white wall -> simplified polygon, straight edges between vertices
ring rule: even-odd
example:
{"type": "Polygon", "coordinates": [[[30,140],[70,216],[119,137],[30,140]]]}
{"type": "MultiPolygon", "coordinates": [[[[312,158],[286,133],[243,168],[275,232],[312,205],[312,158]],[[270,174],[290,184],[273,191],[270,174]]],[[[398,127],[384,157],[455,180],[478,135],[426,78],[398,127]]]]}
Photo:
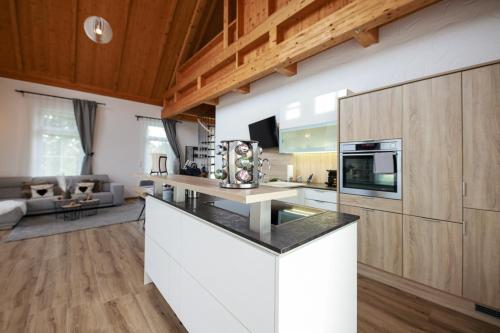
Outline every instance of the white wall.
{"type": "Polygon", "coordinates": [[[500,1],[496,0],[450,0],[443,1],[381,28],[380,33],[380,42],[367,48],[363,48],[353,40],[326,51],[299,64],[297,75],[291,78],[275,74],[259,81],[251,85],[251,93],[247,95],[229,94],[221,98],[216,113],[216,141],[239,138],[248,139],[248,124],[273,115],[277,115],[291,103],[299,102],[303,119],[313,113],[314,99],[318,96],[346,88],[355,92],[359,92],[481,63],[500,59],[500,1]]]}
{"type": "MultiPolygon", "coordinates": [[[[26,98],[13,90],[18,89],[74,98],[93,100],[107,105],[98,107],[94,143],[94,149],[95,154],[93,168],[95,174],[108,174],[113,181],[122,183],[126,185],[126,196],[134,196],[132,189],[138,183],[135,174],[142,172],[143,154],[141,125],[134,116],[141,115],[152,117],[160,117],[161,107],[66,89],[4,78],[0,78],[0,176],[24,176],[30,174],[30,129],[29,122],[30,116],[26,98]]],[[[195,123],[183,122],[177,125],[178,138],[183,153],[185,144],[192,145],[197,145],[197,127],[195,123]]]]}

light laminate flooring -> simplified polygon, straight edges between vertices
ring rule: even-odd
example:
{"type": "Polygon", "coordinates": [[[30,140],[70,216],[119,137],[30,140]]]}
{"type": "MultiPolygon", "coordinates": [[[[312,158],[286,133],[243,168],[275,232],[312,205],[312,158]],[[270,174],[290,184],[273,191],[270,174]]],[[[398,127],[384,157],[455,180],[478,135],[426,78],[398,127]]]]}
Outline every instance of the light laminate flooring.
{"type": "MultiPolygon", "coordinates": [[[[127,223],[51,236],[6,243],[0,241],[0,332],[161,332],[174,333],[187,332],[153,284],[143,286],[144,246],[144,236],[141,226],[136,222],[127,223]]],[[[358,332],[500,332],[497,328],[363,277],[358,278],[358,332]]],[[[8,232],[0,232],[1,238],[8,232]]]]}

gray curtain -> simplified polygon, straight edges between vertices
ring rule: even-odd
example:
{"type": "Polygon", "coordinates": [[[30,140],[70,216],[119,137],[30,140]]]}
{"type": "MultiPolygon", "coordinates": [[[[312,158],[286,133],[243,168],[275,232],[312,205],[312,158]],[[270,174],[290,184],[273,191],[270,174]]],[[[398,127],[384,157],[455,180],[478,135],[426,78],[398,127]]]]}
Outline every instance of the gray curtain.
{"type": "Polygon", "coordinates": [[[172,149],[176,159],[174,162],[174,174],[178,174],[180,170],[180,147],[177,140],[176,129],[177,120],[166,119],[162,119],[162,121],[166,134],[166,136],[172,149]]]}
{"type": "Polygon", "coordinates": [[[81,175],[88,175],[92,174],[92,158],[94,154],[92,150],[93,146],[93,139],[96,116],[97,102],[92,101],[73,99],[74,113],[82,146],[85,155],[82,164],[81,171],[81,175]]]}

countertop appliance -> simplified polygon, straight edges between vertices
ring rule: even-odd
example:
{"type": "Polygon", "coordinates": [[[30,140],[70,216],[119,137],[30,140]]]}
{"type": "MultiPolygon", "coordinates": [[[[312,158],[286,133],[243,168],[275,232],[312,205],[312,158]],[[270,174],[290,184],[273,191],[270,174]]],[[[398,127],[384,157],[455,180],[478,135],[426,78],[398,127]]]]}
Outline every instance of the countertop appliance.
{"type": "MultiPolygon", "coordinates": [[[[290,204],[285,202],[273,200],[271,203],[271,223],[274,225],[278,225],[323,213],[325,212],[325,210],[297,205],[290,204]]],[[[228,200],[219,200],[211,201],[204,203],[211,206],[226,210],[242,216],[249,217],[250,211],[250,205],[228,200]]]]}
{"type": "Polygon", "coordinates": [[[219,150],[218,154],[222,156],[222,168],[215,171],[215,177],[220,180],[220,186],[226,188],[245,189],[258,187],[260,181],[264,175],[261,170],[264,161],[260,157],[262,150],[258,141],[248,140],[223,140],[219,146],[219,150]]]}
{"type": "Polygon", "coordinates": [[[392,199],[401,199],[402,191],[402,171],[401,167],[402,151],[402,143],[401,139],[390,139],[392,140],[369,141],[340,143],[340,193],[378,197],[392,199]]]}
{"type": "Polygon", "coordinates": [[[328,180],[324,183],[329,187],[337,187],[337,170],[326,170],[328,173],[328,180]]]}

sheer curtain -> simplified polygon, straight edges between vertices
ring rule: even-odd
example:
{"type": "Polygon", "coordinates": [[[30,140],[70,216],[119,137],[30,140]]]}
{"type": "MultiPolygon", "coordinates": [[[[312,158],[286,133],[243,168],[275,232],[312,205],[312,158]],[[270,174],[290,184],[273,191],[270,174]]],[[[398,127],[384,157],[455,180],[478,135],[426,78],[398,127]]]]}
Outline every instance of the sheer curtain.
{"type": "Polygon", "coordinates": [[[143,142],[142,141],[143,153],[140,158],[143,172],[149,174],[152,168],[152,160],[153,154],[162,154],[167,155],[167,165],[168,173],[172,174],[174,170],[175,155],[167,139],[163,124],[159,119],[140,118],[143,142]]]}
{"type": "Polygon", "coordinates": [[[56,98],[41,96],[27,95],[28,106],[30,110],[32,119],[31,168],[31,176],[75,175],[79,175],[83,157],[83,153],[74,114],[72,101],[56,98]]]}

